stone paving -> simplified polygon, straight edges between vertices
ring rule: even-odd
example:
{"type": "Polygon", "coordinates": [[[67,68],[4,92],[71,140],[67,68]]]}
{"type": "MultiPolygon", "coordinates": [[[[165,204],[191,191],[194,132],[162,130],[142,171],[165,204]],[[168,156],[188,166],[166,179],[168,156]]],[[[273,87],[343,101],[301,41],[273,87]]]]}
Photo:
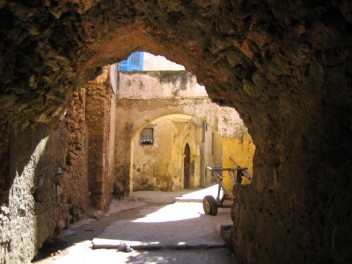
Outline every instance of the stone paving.
{"type": "Polygon", "coordinates": [[[217,217],[205,215],[202,208],[202,200],[205,195],[216,195],[216,186],[200,190],[185,190],[178,192],[136,192],[130,197],[126,197],[119,200],[113,200],[107,212],[94,212],[94,216],[101,219],[86,218],[72,225],[59,236],[62,241],[66,241],[69,246],[59,251],[51,252],[51,256],[42,259],[36,262],[41,264],[58,263],[171,263],[237,263],[231,253],[225,246],[224,242],[220,237],[220,225],[231,223],[229,208],[220,208],[217,217]],[[96,243],[118,244],[122,242],[134,248],[133,252],[127,253],[112,249],[91,249],[93,239],[96,243]]]}

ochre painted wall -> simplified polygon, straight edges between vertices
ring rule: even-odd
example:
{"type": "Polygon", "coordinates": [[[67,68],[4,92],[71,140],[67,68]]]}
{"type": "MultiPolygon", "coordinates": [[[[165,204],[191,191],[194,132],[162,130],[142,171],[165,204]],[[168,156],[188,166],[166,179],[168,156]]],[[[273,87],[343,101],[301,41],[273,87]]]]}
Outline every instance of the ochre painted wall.
{"type": "MultiPolygon", "coordinates": [[[[242,137],[230,139],[231,138],[225,138],[222,140],[223,144],[223,160],[222,164],[223,168],[234,168],[235,166],[233,162],[231,161],[230,157],[234,158],[239,166],[248,168],[249,172],[253,174],[253,158],[255,151],[255,146],[253,143],[252,139],[249,134],[245,132],[242,137]]],[[[229,176],[227,172],[223,173],[224,178],[223,182],[225,186],[231,190],[234,183],[234,180],[236,178],[236,173],[234,173],[234,179],[229,176]]],[[[241,183],[249,183],[244,176],[241,183]]]]}
{"type": "MultiPolygon", "coordinates": [[[[190,148],[190,188],[200,187],[201,183],[201,173],[205,170],[205,166],[221,166],[222,154],[222,139],[218,134],[209,128],[205,131],[204,164],[201,168],[201,162],[202,126],[202,122],[189,116],[171,115],[153,121],[150,125],[153,127],[155,139],[153,145],[141,145],[139,142],[139,133],[137,133],[133,139],[133,153],[131,159],[133,163],[131,170],[133,174],[131,178],[133,179],[133,190],[161,190],[174,191],[184,189],[184,150],[187,143],[190,148]],[[214,134],[213,139],[214,146],[212,152],[212,134],[214,134]]],[[[207,175],[205,182],[206,185],[211,183],[211,176],[207,175]]]]}
{"type": "Polygon", "coordinates": [[[205,144],[204,148],[205,148],[204,154],[205,158],[205,184],[206,186],[214,182],[215,180],[207,169],[207,167],[216,168],[221,168],[222,166],[223,151],[222,140],[218,133],[212,130],[209,125],[208,125],[206,129],[205,136],[205,144]]]}
{"type": "Polygon", "coordinates": [[[154,141],[152,145],[140,145],[140,133],[136,134],[133,140],[134,144],[133,165],[133,190],[166,190],[170,188],[171,181],[169,181],[168,172],[168,168],[171,157],[171,151],[172,149],[170,144],[172,140],[169,132],[172,128],[171,123],[166,120],[161,119],[161,120],[152,122],[151,126],[154,132],[154,141]]]}

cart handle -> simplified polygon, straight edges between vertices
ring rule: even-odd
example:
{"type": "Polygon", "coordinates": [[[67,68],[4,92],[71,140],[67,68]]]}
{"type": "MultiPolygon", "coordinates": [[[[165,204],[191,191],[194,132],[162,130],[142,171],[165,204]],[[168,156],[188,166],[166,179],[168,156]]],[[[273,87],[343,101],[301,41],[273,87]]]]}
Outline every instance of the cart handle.
{"type": "Polygon", "coordinates": [[[221,181],[223,180],[223,177],[219,174],[216,172],[217,171],[208,166],[207,169],[211,171],[212,175],[216,177],[221,181]]]}
{"type": "Polygon", "coordinates": [[[243,167],[239,167],[239,166],[236,168],[214,168],[214,169],[208,166],[207,169],[211,171],[244,171],[248,169],[249,168],[243,167]]]}

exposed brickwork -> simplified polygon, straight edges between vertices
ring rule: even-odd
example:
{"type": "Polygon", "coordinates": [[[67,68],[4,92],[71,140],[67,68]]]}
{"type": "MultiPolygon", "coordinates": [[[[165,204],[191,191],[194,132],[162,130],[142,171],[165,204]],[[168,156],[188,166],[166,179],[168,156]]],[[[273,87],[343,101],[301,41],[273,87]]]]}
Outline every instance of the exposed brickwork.
{"type": "Polygon", "coordinates": [[[61,140],[61,144],[66,147],[65,161],[62,165],[62,173],[58,172],[57,181],[57,195],[58,197],[57,204],[59,212],[58,216],[62,218],[58,221],[57,232],[68,226],[68,224],[78,220],[89,203],[89,197],[87,173],[88,141],[85,112],[85,90],[84,88],[74,93],[72,102],[67,110],[62,131],[63,136],[61,140]]]}
{"type": "Polygon", "coordinates": [[[112,184],[114,181],[111,168],[112,164],[109,164],[109,155],[111,155],[109,145],[111,140],[110,131],[111,121],[110,123],[112,93],[113,94],[108,76],[109,71],[109,67],[105,67],[104,72],[101,76],[101,78],[90,82],[86,87],[86,109],[87,123],[89,134],[89,141],[88,174],[90,197],[95,207],[102,209],[106,206],[112,194],[112,184]]]}

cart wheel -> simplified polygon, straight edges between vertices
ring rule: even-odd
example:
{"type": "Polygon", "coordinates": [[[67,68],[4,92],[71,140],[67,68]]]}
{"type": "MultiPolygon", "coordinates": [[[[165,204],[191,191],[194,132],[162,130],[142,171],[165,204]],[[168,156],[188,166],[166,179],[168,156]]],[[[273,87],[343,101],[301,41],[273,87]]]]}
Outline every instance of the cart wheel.
{"type": "Polygon", "coordinates": [[[210,195],[208,195],[204,197],[203,202],[203,207],[205,214],[206,214],[210,215],[215,216],[217,215],[218,207],[217,203],[214,197],[210,195]]]}

